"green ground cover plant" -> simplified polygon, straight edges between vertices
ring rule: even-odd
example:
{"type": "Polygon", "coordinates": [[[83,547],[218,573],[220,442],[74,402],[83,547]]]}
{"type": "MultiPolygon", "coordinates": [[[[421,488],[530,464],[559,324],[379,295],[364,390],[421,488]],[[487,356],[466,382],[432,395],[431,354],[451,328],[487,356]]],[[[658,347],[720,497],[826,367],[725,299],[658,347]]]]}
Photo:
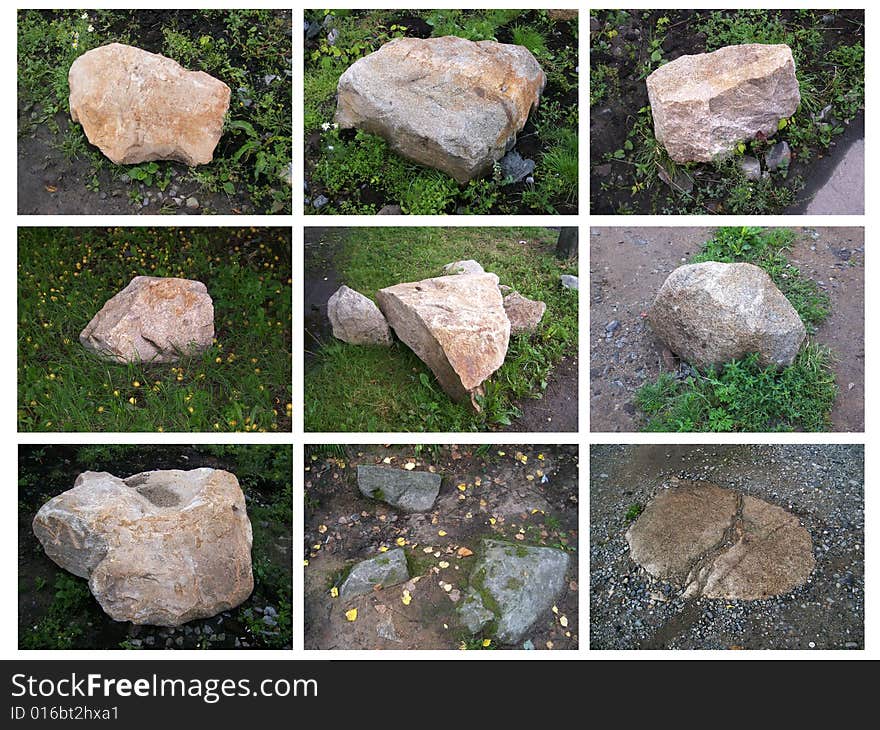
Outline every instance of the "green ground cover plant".
{"type": "Polygon", "coordinates": [[[19,232],[18,365],[18,426],[21,431],[285,431],[291,428],[291,244],[289,228],[196,228],[20,228],[19,232]],[[105,302],[138,275],[183,277],[203,281],[214,303],[215,335],[214,345],[200,355],[165,364],[120,364],[106,362],[80,345],[78,335],[105,302]]]}
{"type": "MultiPolygon", "coordinates": [[[[760,367],[757,354],[725,364],[721,369],[701,371],[690,366],[687,378],[677,378],[670,372],[661,373],[657,381],[647,383],[636,392],[635,403],[647,416],[644,431],[745,431],[752,432],[801,431],[811,432],[828,430],[837,388],[832,368],[833,354],[828,348],[808,339],[792,365],[786,368],[760,367]]],[[[781,228],[729,227],[720,229],[690,261],[752,262],[766,271],[798,312],[809,334],[830,314],[830,300],[817,284],[788,262],[785,252],[794,239],[793,231],[781,228]]]]}
{"type": "Polygon", "coordinates": [[[315,38],[306,40],[304,62],[304,134],[307,213],[373,214],[386,205],[399,206],[404,214],[577,213],[578,171],[577,21],[555,21],[544,11],[498,10],[472,10],[352,11],[339,9],[328,11],[306,11],[306,19],[325,26],[315,38]],[[437,37],[453,35],[475,41],[490,40],[523,45],[533,53],[548,77],[540,105],[518,137],[517,150],[537,163],[532,183],[509,184],[498,165],[492,175],[461,186],[446,174],[411,163],[393,153],[383,139],[361,131],[339,130],[334,122],[336,88],[340,75],[355,61],[399,36],[437,37]],[[331,32],[336,34],[332,43],[327,39],[331,32]]]}
{"type": "Polygon", "coordinates": [[[89,189],[95,193],[121,182],[127,189],[128,204],[139,211],[146,197],[159,202],[161,213],[174,213],[177,207],[165,193],[172,183],[186,190],[186,196],[198,196],[203,212],[289,214],[292,206],[290,182],[292,159],[291,97],[292,53],[290,12],[263,9],[186,11],[58,10],[21,10],[18,17],[19,140],[44,127],[51,133],[50,145],[67,164],[83,160],[90,171],[89,189]],[[87,141],[80,124],[69,123],[67,73],[74,60],[90,49],[113,42],[127,43],[171,58],[189,70],[201,70],[225,82],[233,92],[222,136],[210,164],[189,168],[178,163],[161,161],[129,165],[115,165],[87,141]]]}
{"type": "Polygon", "coordinates": [[[401,342],[389,347],[355,346],[331,339],[323,343],[305,374],[305,429],[311,431],[474,431],[509,425],[520,413],[516,403],[519,399],[541,397],[550,374],[563,356],[577,353],[577,293],[559,285],[560,274],[576,274],[576,262],[559,261],[553,254],[557,231],[537,228],[393,228],[359,228],[340,231],[340,254],[335,264],[341,281],[373,300],[378,289],[405,281],[414,281],[440,275],[444,264],[472,257],[524,296],[546,302],[547,309],[536,334],[512,336],[504,365],[485,382],[485,395],[480,402],[480,414],[450,400],[436,382],[430,370],[401,342]]]}
{"type": "Polygon", "coordinates": [[[197,635],[178,629],[174,635],[186,638],[183,648],[233,648],[235,638],[253,648],[282,649],[292,646],[292,570],[289,551],[292,537],[292,448],[284,445],[204,445],[191,447],[120,444],[21,446],[19,454],[19,533],[20,556],[19,591],[21,598],[19,646],[24,649],[164,649],[168,631],[157,627],[139,627],[114,621],[104,613],[89,591],[88,582],[63,570],[47,557],[29,527],[37,510],[52,497],[71,488],[78,473],[85,470],[105,471],[124,476],[151,469],[212,467],[234,472],[244,493],[253,533],[252,564],[255,590],[245,603],[216,619],[189,622],[188,627],[211,625],[214,630],[197,635]],[[268,625],[254,608],[270,605],[277,611],[276,626],[268,625]]]}
{"type": "Polygon", "coordinates": [[[864,17],[862,11],[790,10],[748,10],[718,11],[591,11],[591,121],[594,143],[591,150],[592,210],[597,213],[707,214],[776,214],[797,204],[805,189],[809,190],[815,161],[833,152],[833,145],[864,109],[864,17]],[[713,163],[675,164],[655,137],[644,79],[656,68],[682,55],[710,52],[725,46],[746,43],[787,44],[792,49],[801,96],[800,106],[790,118],[780,120],[775,136],[741,143],[730,157],[713,163]],[[759,180],[749,180],[739,167],[744,154],[761,159],[777,140],[789,143],[792,161],[759,180]]]}

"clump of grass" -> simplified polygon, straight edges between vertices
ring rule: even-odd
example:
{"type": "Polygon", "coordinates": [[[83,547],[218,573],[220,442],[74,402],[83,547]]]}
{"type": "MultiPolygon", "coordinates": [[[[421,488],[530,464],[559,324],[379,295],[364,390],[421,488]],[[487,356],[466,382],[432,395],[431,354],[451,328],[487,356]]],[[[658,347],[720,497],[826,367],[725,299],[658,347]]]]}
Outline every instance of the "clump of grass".
{"type": "Polygon", "coordinates": [[[444,263],[473,257],[525,296],[546,302],[547,310],[537,333],[512,337],[504,364],[486,383],[479,414],[451,401],[438,385],[429,369],[401,342],[389,348],[349,345],[335,340],[322,344],[316,365],[305,374],[305,426],[308,431],[475,431],[508,424],[520,414],[515,402],[521,398],[540,397],[552,370],[563,356],[577,351],[577,299],[558,285],[559,274],[573,272],[571,262],[561,262],[553,256],[556,233],[547,229],[417,228],[359,228],[348,231],[342,241],[340,258],[335,262],[343,282],[372,299],[378,289],[403,281],[414,281],[439,275],[444,263]]]}
{"type": "Polygon", "coordinates": [[[644,509],[643,505],[636,503],[632,503],[627,509],[625,514],[625,518],[627,522],[632,522],[640,516],[644,509]]]}
{"type": "Polygon", "coordinates": [[[290,429],[291,407],[291,245],[289,229],[158,229],[24,228],[19,230],[18,391],[18,425],[22,431],[270,431],[290,429]],[[102,305],[138,275],[173,276],[200,280],[206,284],[215,308],[215,342],[206,352],[171,364],[110,364],[82,348],[77,336],[102,305]]]}
{"type": "Polygon", "coordinates": [[[656,382],[644,385],[636,393],[635,404],[649,416],[643,430],[656,432],[727,431],[764,432],[795,431],[817,432],[830,428],[830,412],[837,394],[830,349],[808,341],[790,368],[760,367],[757,354],[724,365],[719,372],[711,371],[694,374],[680,381],[668,373],[662,373],[656,382]]]}

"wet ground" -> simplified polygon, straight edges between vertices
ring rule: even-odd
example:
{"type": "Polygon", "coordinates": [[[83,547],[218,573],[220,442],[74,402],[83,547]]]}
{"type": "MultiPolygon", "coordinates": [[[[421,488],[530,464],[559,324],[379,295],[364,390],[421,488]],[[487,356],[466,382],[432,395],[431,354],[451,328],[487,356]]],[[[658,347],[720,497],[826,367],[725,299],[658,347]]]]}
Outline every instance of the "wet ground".
{"type": "Polygon", "coordinates": [[[282,592],[286,592],[289,601],[292,572],[292,535],[290,522],[271,522],[260,516],[262,509],[277,500],[279,486],[256,479],[240,479],[254,533],[254,591],[242,605],[209,618],[190,622],[178,627],[137,626],[128,622],[116,622],[105,614],[87,589],[87,581],[64,571],[46,556],[31,527],[36,512],[50,498],[73,487],[76,476],[87,469],[106,470],[122,477],[153,469],[191,469],[207,467],[236,471],[229,458],[213,456],[195,447],[139,447],[142,453],[119,460],[111,451],[107,455],[114,463],[96,461],[86,466],[79,460],[84,457],[80,446],[21,446],[20,453],[18,536],[18,611],[20,648],[120,649],[243,649],[280,648],[278,622],[285,622],[288,638],[292,629],[289,607],[284,608],[282,592]],[[56,605],[65,598],[58,596],[58,576],[80,583],[74,589],[85,598],[56,605]],[[73,636],[71,646],[60,645],[51,618],[63,610],[65,630],[73,636]],[[287,591],[278,592],[279,582],[287,584],[287,591]],[[264,621],[266,613],[273,618],[264,621]]]}
{"type": "Polygon", "coordinates": [[[864,649],[864,453],[861,445],[599,445],[591,447],[590,474],[590,644],[592,649],[864,649]],[[630,523],[626,514],[634,505],[644,507],[659,491],[673,485],[679,479],[703,480],[762,499],[794,513],[811,535],[816,566],[806,583],[790,593],[764,600],[682,599],[676,586],[653,580],[631,560],[624,534],[630,523]]]}
{"type": "Polygon", "coordinates": [[[425,446],[420,454],[413,446],[346,446],[344,453],[307,452],[305,482],[305,649],[457,649],[475,642],[457,622],[456,604],[463,598],[475,556],[463,554],[468,550],[476,552],[482,537],[501,538],[524,544],[543,545],[572,551],[564,592],[555,601],[556,612],[548,611],[530,628],[520,644],[511,647],[492,644],[491,648],[575,649],[578,645],[578,446],[505,446],[477,447],[463,446],[425,446]],[[356,486],[356,464],[380,464],[403,469],[408,461],[414,469],[434,471],[443,477],[438,499],[429,513],[404,514],[383,503],[362,497],[356,486]],[[345,601],[332,597],[331,589],[349,565],[398,546],[405,546],[412,577],[410,582],[345,601]],[[344,614],[357,608],[357,619],[349,622],[344,614]],[[411,603],[403,604],[403,590],[410,590],[411,603]]]}
{"type": "MultiPolygon", "coordinates": [[[[647,381],[655,381],[661,371],[669,369],[663,358],[664,346],[652,333],[643,316],[670,272],[690,259],[713,234],[713,228],[619,228],[592,228],[590,238],[590,427],[593,432],[637,431],[643,424],[643,417],[633,403],[634,392],[647,381]],[[620,325],[609,339],[605,327],[616,320],[620,325]]],[[[833,366],[839,391],[831,416],[833,431],[864,431],[864,229],[849,227],[795,228],[798,235],[788,254],[789,261],[817,283],[831,298],[830,316],[818,327],[813,339],[833,349],[835,360],[833,366]]]]}

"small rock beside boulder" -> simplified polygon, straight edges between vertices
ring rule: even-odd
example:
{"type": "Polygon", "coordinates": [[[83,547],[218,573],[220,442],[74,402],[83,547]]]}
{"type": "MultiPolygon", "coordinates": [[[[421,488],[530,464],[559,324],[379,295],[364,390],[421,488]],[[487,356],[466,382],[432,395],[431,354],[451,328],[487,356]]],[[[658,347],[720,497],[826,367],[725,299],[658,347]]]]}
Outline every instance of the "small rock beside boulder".
{"type": "Polygon", "coordinates": [[[472,259],[453,262],[448,264],[443,267],[443,272],[448,275],[467,274],[483,274],[485,272],[481,264],[472,259]]]}
{"type": "Polygon", "coordinates": [[[397,585],[406,582],[410,577],[404,550],[398,548],[361,562],[355,565],[339,587],[339,595],[342,600],[348,600],[355,597],[372,593],[376,589],[397,585]]]}
{"type": "Polygon", "coordinates": [[[69,104],[72,120],[81,124],[88,139],[116,164],[134,164],[156,160],[175,160],[191,166],[210,163],[222,133],[224,118],[229,106],[231,91],[225,83],[201,71],[188,71],[173,60],[129,45],[112,43],[83,53],[72,63],[68,76],[70,93],[69,104]]]}
{"type": "Polygon", "coordinates": [[[792,51],[787,45],[746,44],[723,47],[711,53],[681,56],[650,73],[646,81],[656,138],[666,149],[671,159],[678,163],[709,162],[729,155],[740,142],[752,140],[759,135],[770,137],[777,132],[779,121],[794,114],[801,102],[792,51]]]}
{"type": "Polygon", "coordinates": [[[166,470],[146,472],[122,479],[105,472],[84,472],[77,477],[73,488],[49,500],[38,512],[33,521],[33,530],[49,558],[66,570],[89,581],[90,590],[105,612],[113,619],[141,625],[177,626],[193,619],[210,617],[240,605],[254,589],[251,567],[252,532],[243,495],[235,476],[225,471],[203,468],[188,471],[166,470]]]}
{"type": "Polygon", "coordinates": [[[531,300],[516,292],[512,292],[503,298],[503,307],[510,321],[512,335],[535,332],[546,310],[546,304],[541,301],[531,300]]]}
{"type": "Polygon", "coordinates": [[[569,555],[559,549],[521,545],[485,538],[481,543],[477,560],[470,575],[470,587],[459,608],[460,620],[470,633],[477,634],[494,621],[496,629],[495,637],[504,644],[517,644],[540,616],[549,610],[563,589],[569,562],[569,555]]]}
{"type": "Polygon", "coordinates": [[[371,465],[357,465],[357,482],[360,492],[367,497],[380,500],[406,512],[426,512],[432,508],[439,492],[442,479],[440,475],[422,471],[411,471],[371,465]]]}
{"type": "Polygon", "coordinates": [[[83,346],[106,359],[124,363],[153,362],[157,363],[176,362],[183,356],[196,354],[211,347],[214,335],[214,314],[213,303],[203,282],[179,278],[137,276],[121,291],[108,300],[80,334],[80,341],[83,346]]]}
{"type": "Polygon", "coordinates": [[[375,345],[390,346],[392,342],[391,331],[383,315],[373,301],[358,292],[343,285],[328,299],[327,310],[334,337],[348,343],[358,345],[375,345]]]}
{"type": "Polygon", "coordinates": [[[718,367],[757,352],[761,366],[787,367],[793,363],[806,336],[805,326],[796,311],[762,268],[748,263],[705,262],[681,266],[674,270],[665,281],[648,311],[648,320],[653,330],[672,351],[688,363],[699,368],[718,367]]]}

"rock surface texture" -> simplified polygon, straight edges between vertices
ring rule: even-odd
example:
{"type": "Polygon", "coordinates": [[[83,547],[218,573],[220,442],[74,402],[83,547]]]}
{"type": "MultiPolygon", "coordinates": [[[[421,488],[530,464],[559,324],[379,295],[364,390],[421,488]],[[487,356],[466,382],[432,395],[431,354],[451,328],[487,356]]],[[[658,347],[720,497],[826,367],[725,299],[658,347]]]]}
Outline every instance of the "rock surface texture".
{"type": "Polygon", "coordinates": [[[682,56],[656,69],[646,80],[656,136],[675,162],[708,162],[729,155],[740,142],[754,139],[759,133],[769,137],[776,133],[780,119],[790,117],[798,108],[800,96],[791,49],[785,45],[746,44],[724,47],[711,53],[682,56]]]}
{"type": "Polygon", "coordinates": [[[363,345],[379,345],[390,346],[392,342],[391,331],[383,315],[373,301],[358,292],[343,285],[328,300],[327,309],[334,337],[350,344],[363,345]]]}
{"type": "Polygon", "coordinates": [[[134,164],[155,160],[175,160],[191,166],[209,163],[222,133],[224,118],[230,99],[230,89],[225,83],[201,71],[188,71],[171,59],[131,46],[113,43],[86,52],[74,61],[68,75],[70,92],[69,103],[73,121],[81,124],[88,139],[116,164],[134,164]]]}
{"type": "Polygon", "coordinates": [[[657,495],[627,531],[626,538],[632,559],[654,577],[681,586],[684,597],[698,597],[753,600],[788,593],[805,582],[815,567],[810,534],[801,526],[798,518],[783,509],[759,499],[703,482],[685,481],[657,495]]]}
{"type": "Polygon", "coordinates": [[[495,623],[497,640],[507,644],[517,643],[540,616],[550,609],[563,587],[569,562],[568,553],[552,548],[525,546],[485,538],[481,544],[477,561],[472,569],[469,589],[459,608],[460,619],[469,632],[478,633],[491,622],[495,623]]]}
{"type": "Polygon", "coordinates": [[[339,78],[336,122],[343,128],[358,128],[383,137],[397,153],[423,165],[441,170],[462,183],[487,173],[514,143],[518,132],[524,127],[530,112],[537,104],[545,84],[545,74],[532,54],[524,47],[488,41],[475,42],[452,36],[436,38],[398,38],[351,65],[339,78]]]}
{"type": "Polygon", "coordinates": [[[200,352],[212,346],[214,331],[214,316],[213,303],[203,283],[188,279],[137,276],[126,287],[108,300],[80,334],[80,341],[83,346],[107,359],[123,362],[175,362],[182,356],[200,352]]]}
{"type": "Polygon", "coordinates": [[[403,549],[398,548],[361,562],[353,567],[339,588],[340,599],[347,600],[362,595],[368,594],[377,589],[397,585],[410,579],[405,553],[403,549]]]}
{"type": "Polygon", "coordinates": [[[432,371],[443,389],[453,400],[470,403],[476,408],[474,396],[482,394],[481,384],[503,364],[509,343],[510,321],[505,313],[496,275],[491,273],[478,274],[461,274],[428,279],[418,282],[400,284],[380,290],[377,295],[378,306],[401,341],[412,349],[432,371]]]}
{"type": "Polygon", "coordinates": [[[530,300],[517,292],[513,292],[503,297],[503,305],[511,325],[511,334],[531,333],[536,330],[546,310],[546,305],[543,301],[530,300]]]}
{"type": "Polygon", "coordinates": [[[253,591],[251,560],[252,533],[243,495],[235,476],[225,471],[204,468],[187,471],[167,470],[147,472],[122,479],[105,472],[83,472],[76,480],[74,487],[44,503],[33,521],[33,530],[48,556],[62,568],[88,580],[90,590],[104,610],[112,619],[143,625],[176,626],[195,619],[210,617],[241,604],[253,591]]]}
{"type": "Polygon", "coordinates": [[[379,466],[357,465],[357,481],[359,490],[364,496],[383,501],[406,512],[425,512],[432,508],[439,492],[442,479],[440,475],[422,471],[410,471],[379,466]]]}
{"type": "Polygon", "coordinates": [[[787,366],[792,364],[806,335],[805,327],[796,311],[762,268],[746,263],[703,262],[679,267],[672,272],[662,286],[648,312],[648,320],[653,330],[673,352],[692,365],[701,368],[715,367],[756,352],[762,366],[787,366]]]}

